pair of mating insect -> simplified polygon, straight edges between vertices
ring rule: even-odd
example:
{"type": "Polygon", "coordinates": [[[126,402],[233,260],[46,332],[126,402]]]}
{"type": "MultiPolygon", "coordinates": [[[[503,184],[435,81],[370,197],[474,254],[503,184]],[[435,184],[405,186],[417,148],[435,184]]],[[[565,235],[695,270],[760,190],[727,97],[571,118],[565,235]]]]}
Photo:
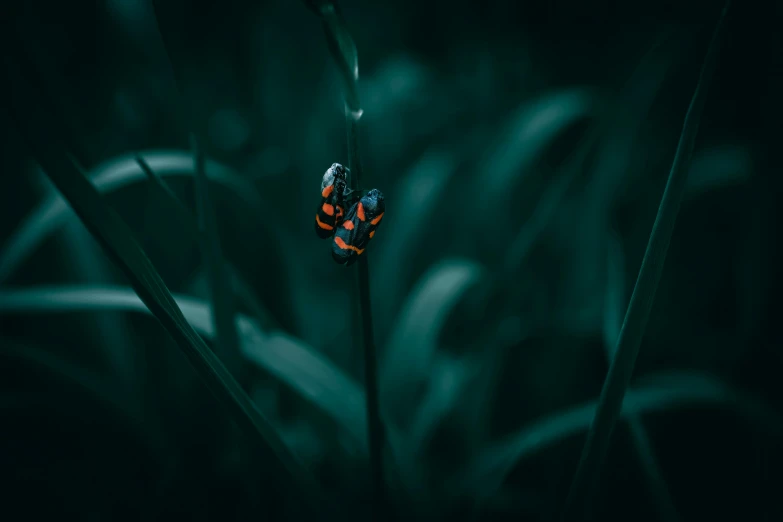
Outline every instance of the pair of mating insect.
{"type": "Polygon", "coordinates": [[[333,238],[332,249],[332,257],[338,264],[352,265],[365,250],[369,241],[373,238],[385,211],[384,195],[377,189],[373,189],[363,194],[359,191],[353,191],[347,187],[346,170],[341,164],[334,163],[323,176],[321,187],[321,204],[316,214],[315,227],[316,234],[322,239],[333,238]],[[350,204],[349,211],[345,213],[346,204],[350,204]]]}

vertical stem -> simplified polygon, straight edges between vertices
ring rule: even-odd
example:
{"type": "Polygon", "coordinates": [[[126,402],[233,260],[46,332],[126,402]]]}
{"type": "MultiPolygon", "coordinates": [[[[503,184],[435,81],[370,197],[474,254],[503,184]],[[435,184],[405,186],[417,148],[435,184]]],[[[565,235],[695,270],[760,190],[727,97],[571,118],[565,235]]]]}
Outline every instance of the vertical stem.
{"type": "MultiPolygon", "coordinates": [[[[383,446],[383,429],[380,417],[377,370],[377,361],[372,318],[369,279],[369,264],[366,256],[359,256],[356,282],[356,306],[354,306],[354,338],[363,349],[368,438],[373,497],[373,519],[378,520],[383,516],[385,508],[385,496],[382,452],[383,446]]],[[[358,141],[358,116],[346,107],[347,143],[349,162],[351,188],[358,191],[361,186],[362,169],[358,141]]]]}
{"type": "MultiPolygon", "coordinates": [[[[355,293],[357,297],[353,320],[354,328],[354,339],[363,346],[369,452],[373,493],[373,518],[377,520],[385,517],[385,489],[382,457],[383,443],[383,430],[380,417],[378,392],[377,365],[372,323],[368,264],[366,256],[359,256],[355,293]]],[[[361,190],[362,172],[358,139],[358,122],[362,114],[357,87],[359,75],[358,55],[354,41],[337,5],[334,0],[304,0],[305,5],[320,17],[322,22],[328,48],[342,78],[347,130],[346,140],[349,159],[350,185],[353,190],[361,190]]]]}

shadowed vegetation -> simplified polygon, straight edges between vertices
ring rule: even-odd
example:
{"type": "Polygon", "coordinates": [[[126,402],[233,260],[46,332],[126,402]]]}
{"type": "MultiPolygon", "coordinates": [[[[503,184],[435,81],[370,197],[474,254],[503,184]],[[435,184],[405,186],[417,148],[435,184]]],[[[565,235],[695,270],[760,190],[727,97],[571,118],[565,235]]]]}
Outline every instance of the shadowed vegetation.
{"type": "Polygon", "coordinates": [[[2,21],[3,54],[0,255],[0,457],[9,514],[94,520],[558,520],[686,521],[695,520],[779,520],[783,515],[776,496],[783,457],[783,413],[779,383],[783,359],[774,310],[780,285],[778,160],[772,147],[781,109],[780,36],[772,7],[732,5],[717,44],[710,44],[722,7],[709,2],[608,11],[597,4],[364,3],[316,1],[106,1],[11,6],[2,21]],[[312,230],[322,175],[335,161],[349,167],[352,189],[381,189],[390,212],[356,265],[341,268],[312,230]]]}

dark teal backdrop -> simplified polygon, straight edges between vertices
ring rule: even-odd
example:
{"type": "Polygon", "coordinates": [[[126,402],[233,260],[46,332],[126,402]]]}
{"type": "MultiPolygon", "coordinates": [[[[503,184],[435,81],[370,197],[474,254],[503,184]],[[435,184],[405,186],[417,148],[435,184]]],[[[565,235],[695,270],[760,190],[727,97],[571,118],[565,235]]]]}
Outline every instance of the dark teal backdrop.
{"type": "MultiPolygon", "coordinates": [[[[76,520],[316,520],[284,471],[237,429],[230,411],[211,394],[165,329],[149,314],[128,281],[50,182],[35,151],[67,151],[130,229],[196,331],[215,350],[267,420],[336,506],[322,505],[322,520],[367,520],[372,502],[361,333],[355,322],[354,267],[339,267],[313,229],[322,175],[334,161],[349,165],[342,82],[318,16],[301,1],[110,0],[71,2],[32,0],[2,7],[4,83],[23,77],[26,87],[3,96],[0,172],[0,519],[72,518],[76,520]],[[194,134],[206,159],[207,191],[199,191],[188,133],[194,134]],[[12,112],[48,135],[31,148],[12,112]],[[238,313],[234,334],[221,327],[238,313]],[[137,153],[156,176],[143,172],[137,153]]],[[[638,273],[720,5],[712,2],[362,2],[345,0],[340,10],[358,51],[362,188],[384,192],[387,214],[366,252],[384,442],[385,510],[389,520],[553,520],[563,508],[638,273]]],[[[737,3],[729,13],[688,172],[688,181],[623,411],[589,504],[595,521],[782,520],[783,410],[781,406],[780,227],[781,8],[770,3],[737,3]]]]}

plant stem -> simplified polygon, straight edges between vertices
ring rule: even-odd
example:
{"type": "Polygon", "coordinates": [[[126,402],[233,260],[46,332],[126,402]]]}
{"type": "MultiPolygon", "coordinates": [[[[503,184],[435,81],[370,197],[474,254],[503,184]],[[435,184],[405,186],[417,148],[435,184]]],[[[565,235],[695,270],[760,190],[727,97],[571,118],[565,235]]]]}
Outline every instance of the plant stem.
{"type": "MultiPolygon", "coordinates": [[[[358,302],[354,309],[358,312],[354,320],[354,325],[361,325],[361,328],[355,328],[358,334],[355,339],[360,339],[363,351],[368,431],[368,441],[373,492],[374,519],[379,519],[382,515],[385,503],[385,496],[382,451],[383,447],[383,427],[380,419],[377,368],[377,357],[374,338],[370,292],[369,264],[366,255],[358,259],[358,268],[356,281],[358,302]]],[[[346,106],[347,141],[351,186],[355,190],[360,190],[362,171],[358,142],[358,117],[346,106]]]]}
{"type": "MultiPolygon", "coordinates": [[[[363,348],[370,463],[373,497],[373,519],[378,520],[386,515],[384,474],[382,461],[384,432],[380,416],[377,371],[377,360],[373,329],[369,281],[369,268],[366,256],[359,256],[356,280],[357,288],[355,294],[358,298],[355,306],[354,329],[354,339],[359,340],[363,348]]],[[[358,122],[362,114],[358,93],[358,56],[354,42],[336,2],[327,0],[304,0],[305,5],[319,16],[322,22],[328,48],[343,82],[347,130],[347,148],[349,159],[350,185],[353,190],[361,189],[362,173],[359,142],[358,122]]]]}
{"type": "Polygon", "coordinates": [[[700,119],[706,102],[707,86],[713,74],[717,60],[718,41],[731,0],[727,0],[712,37],[696,88],[686,115],[680,139],[636,283],[617,343],[617,348],[604,383],[598,405],[566,503],[562,520],[567,521],[585,520],[590,500],[609,446],[613,429],[619,417],[624,397],[632,375],[660,277],[683,194],[686,186],[688,170],[700,119]]]}

